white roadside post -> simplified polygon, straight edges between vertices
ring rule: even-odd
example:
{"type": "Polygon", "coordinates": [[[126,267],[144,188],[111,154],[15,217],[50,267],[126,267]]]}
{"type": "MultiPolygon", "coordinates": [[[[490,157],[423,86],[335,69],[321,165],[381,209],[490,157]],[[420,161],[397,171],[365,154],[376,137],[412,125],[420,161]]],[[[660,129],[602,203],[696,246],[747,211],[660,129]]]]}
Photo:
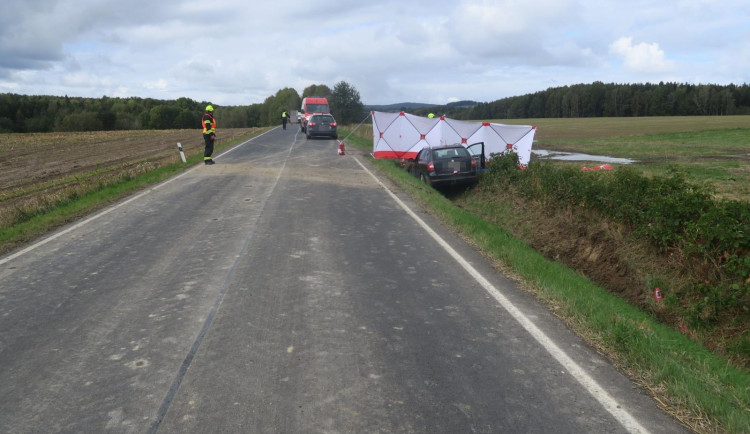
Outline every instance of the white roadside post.
{"type": "Polygon", "coordinates": [[[182,146],[180,142],[178,142],[177,145],[181,159],[183,163],[186,163],[186,159],[182,146]]]}

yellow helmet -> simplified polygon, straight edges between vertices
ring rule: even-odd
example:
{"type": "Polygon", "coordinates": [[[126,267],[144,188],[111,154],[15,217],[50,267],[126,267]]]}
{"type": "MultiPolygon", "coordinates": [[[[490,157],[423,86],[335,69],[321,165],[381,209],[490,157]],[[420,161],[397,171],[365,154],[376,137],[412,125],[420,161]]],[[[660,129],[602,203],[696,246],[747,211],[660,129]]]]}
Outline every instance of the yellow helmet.
{"type": "Polygon", "coordinates": [[[210,112],[214,111],[214,110],[213,106],[209,104],[210,105],[207,105],[205,110],[210,112]]]}

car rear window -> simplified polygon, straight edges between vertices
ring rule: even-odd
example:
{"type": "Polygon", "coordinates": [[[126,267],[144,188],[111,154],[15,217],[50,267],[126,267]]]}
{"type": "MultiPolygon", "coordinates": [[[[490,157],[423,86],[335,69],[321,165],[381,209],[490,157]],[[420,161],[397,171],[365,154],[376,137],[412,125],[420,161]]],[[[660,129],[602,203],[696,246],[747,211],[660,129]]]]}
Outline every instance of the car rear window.
{"type": "Polygon", "coordinates": [[[326,116],[316,115],[312,117],[312,120],[316,122],[334,122],[334,118],[331,116],[326,116]]]}
{"type": "Polygon", "coordinates": [[[461,147],[459,148],[437,149],[433,150],[433,157],[435,160],[456,158],[457,157],[470,157],[468,152],[465,148],[461,147]]]}

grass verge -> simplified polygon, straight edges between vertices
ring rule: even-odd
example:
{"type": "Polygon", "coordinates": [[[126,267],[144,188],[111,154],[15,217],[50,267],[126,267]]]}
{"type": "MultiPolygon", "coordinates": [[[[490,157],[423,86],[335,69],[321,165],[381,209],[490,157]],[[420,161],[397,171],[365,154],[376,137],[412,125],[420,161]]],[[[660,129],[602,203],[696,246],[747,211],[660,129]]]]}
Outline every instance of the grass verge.
{"type": "MultiPolygon", "coordinates": [[[[547,305],[574,331],[611,358],[614,364],[655,397],[657,404],[696,432],[719,432],[742,433],[750,432],[750,374],[733,366],[726,360],[600,287],[559,263],[547,259],[502,228],[456,206],[438,192],[421,184],[390,160],[372,160],[373,164],[419,203],[447,225],[456,229],[460,234],[520,281],[523,287],[535,293],[538,299],[547,305]]],[[[371,138],[352,135],[347,138],[347,145],[369,150],[372,146],[371,138]]]]}

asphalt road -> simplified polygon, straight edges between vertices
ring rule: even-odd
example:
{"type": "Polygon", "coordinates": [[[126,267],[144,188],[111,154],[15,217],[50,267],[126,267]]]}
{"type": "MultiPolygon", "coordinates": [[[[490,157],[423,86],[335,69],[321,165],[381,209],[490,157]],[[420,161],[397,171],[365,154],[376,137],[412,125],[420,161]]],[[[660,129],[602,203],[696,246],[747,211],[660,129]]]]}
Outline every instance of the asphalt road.
{"type": "Polygon", "coordinates": [[[0,258],[0,433],[479,433],[684,432],[682,427],[657,409],[656,404],[464,242],[444,228],[371,170],[361,150],[339,157],[335,140],[306,140],[293,125],[285,131],[279,128],[217,156],[215,166],[200,166],[64,229],[29,247],[0,258]]]}

